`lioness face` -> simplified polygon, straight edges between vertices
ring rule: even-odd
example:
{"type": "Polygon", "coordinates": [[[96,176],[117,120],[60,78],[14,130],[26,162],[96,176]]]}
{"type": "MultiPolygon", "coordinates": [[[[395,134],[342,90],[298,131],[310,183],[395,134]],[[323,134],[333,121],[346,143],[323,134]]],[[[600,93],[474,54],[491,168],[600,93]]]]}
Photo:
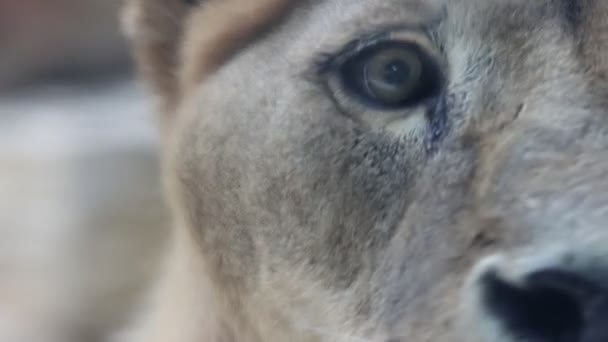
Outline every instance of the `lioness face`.
{"type": "Polygon", "coordinates": [[[176,214],[191,234],[217,297],[225,335],[236,341],[328,341],[599,342],[608,340],[608,229],[608,0],[473,0],[299,1],[259,0],[255,2],[233,0],[180,3],[176,0],[142,0],[136,9],[134,37],[142,69],[162,101],[167,137],[165,160],[174,191],[176,214]]]}

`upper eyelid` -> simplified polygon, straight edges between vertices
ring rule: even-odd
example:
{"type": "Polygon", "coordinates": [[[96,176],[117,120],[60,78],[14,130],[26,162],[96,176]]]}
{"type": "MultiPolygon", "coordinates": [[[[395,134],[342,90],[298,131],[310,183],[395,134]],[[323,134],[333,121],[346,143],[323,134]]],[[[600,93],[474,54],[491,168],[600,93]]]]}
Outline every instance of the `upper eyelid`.
{"type": "Polygon", "coordinates": [[[390,33],[386,32],[379,33],[374,33],[361,36],[348,42],[337,51],[331,52],[320,53],[316,63],[319,73],[324,73],[340,63],[340,62],[344,60],[365,48],[382,41],[388,40],[390,33]]]}
{"type": "Polygon", "coordinates": [[[321,52],[316,56],[314,64],[316,69],[316,73],[320,75],[324,74],[338,67],[341,63],[354,55],[364,49],[379,43],[390,41],[397,41],[399,33],[404,34],[406,33],[420,37],[432,45],[436,43],[434,27],[428,25],[412,27],[392,25],[386,25],[384,28],[366,32],[358,35],[358,38],[352,40],[345,44],[340,48],[331,52],[321,52]]]}

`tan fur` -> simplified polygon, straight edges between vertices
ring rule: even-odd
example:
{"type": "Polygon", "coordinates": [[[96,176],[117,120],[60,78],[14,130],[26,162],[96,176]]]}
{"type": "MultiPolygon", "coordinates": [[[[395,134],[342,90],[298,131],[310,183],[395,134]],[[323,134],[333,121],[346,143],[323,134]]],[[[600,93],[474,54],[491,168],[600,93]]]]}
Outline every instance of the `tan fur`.
{"type": "Polygon", "coordinates": [[[286,0],[268,0],[260,1],[242,0],[238,1],[232,0],[225,1],[211,1],[202,5],[203,9],[195,13],[188,19],[181,60],[187,61],[196,60],[200,63],[184,63],[180,73],[183,93],[193,88],[222,63],[233,53],[270,24],[285,10],[291,1],[286,0]],[[200,23],[206,23],[202,27],[200,23]]]}
{"type": "Polygon", "coordinates": [[[600,247],[608,238],[603,231],[608,201],[606,138],[608,29],[601,15],[608,15],[606,1],[424,0],[351,1],[209,0],[194,5],[158,0],[134,0],[133,40],[144,76],[164,105],[166,136],[163,152],[168,186],[176,222],[173,245],[164,273],[132,341],[233,342],[348,342],[352,341],[479,342],[516,342],[519,336],[488,305],[488,275],[494,273],[511,286],[521,286],[533,272],[558,268],[605,286],[603,279],[586,271],[592,265],[608,271],[608,256],[600,247]],[[437,63],[446,81],[432,101],[393,110],[380,110],[344,90],[339,72],[327,66],[327,58],[361,37],[407,42],[429,50],[428,57],[437,63]],[[580,237],[571,245],[570,235],[580,237]]]}
{"type": "Polygon", "coordinates": [[[205,1],[193,8],[179,1],[166,2],[154,0],[135,0],[128,3],[125,13],[125,23],[128,27],[127,32],[133,42],[136,56],[142,73],[152,86],[153,90],[165,99],[162,105],[163,111],[171,110],[181,88],[184,92],[202,79],[216,68],[240,46],[244,45],[249,38],[258,34],[286,9],[291,1],[281,0],[251,1],[247,0],[205,1]],[[184,60],[198,60],[200,63],[180,63],[184,60]]]}

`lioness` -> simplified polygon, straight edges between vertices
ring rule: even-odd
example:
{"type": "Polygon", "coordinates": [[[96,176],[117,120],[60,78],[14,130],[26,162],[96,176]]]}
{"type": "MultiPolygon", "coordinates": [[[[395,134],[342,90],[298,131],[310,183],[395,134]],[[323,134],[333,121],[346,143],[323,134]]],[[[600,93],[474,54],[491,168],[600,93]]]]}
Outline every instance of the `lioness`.
{"type": "Polygon", "coordinates": [[[160,101],[164,140],[164,161],[176,222],[172,251],[152,303],[135,334],[134,341],[191,342],[359,341],[508,342],[608,342],[608,163],[608,0],[411,0],[357,1],[233,0],[132,0],[128,13],[130,31],[142,74],[160,101]]]}

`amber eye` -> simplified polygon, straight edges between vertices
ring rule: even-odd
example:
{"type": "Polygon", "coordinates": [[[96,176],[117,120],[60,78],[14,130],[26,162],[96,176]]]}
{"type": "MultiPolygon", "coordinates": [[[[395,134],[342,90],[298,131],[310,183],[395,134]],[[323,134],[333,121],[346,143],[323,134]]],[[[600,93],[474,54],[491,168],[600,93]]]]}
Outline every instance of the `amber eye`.
{"type": "Polygon", "coordinates": [[[340,70],[340,75],[343,84],[347,91],[365,101],[380,106],[395,108],[414,105],[421,101],[439,95],[441,84],[441,74],[434,60],[415,45],[401,42],[386,42],[362,50],[345,61],[340,70]]]}

